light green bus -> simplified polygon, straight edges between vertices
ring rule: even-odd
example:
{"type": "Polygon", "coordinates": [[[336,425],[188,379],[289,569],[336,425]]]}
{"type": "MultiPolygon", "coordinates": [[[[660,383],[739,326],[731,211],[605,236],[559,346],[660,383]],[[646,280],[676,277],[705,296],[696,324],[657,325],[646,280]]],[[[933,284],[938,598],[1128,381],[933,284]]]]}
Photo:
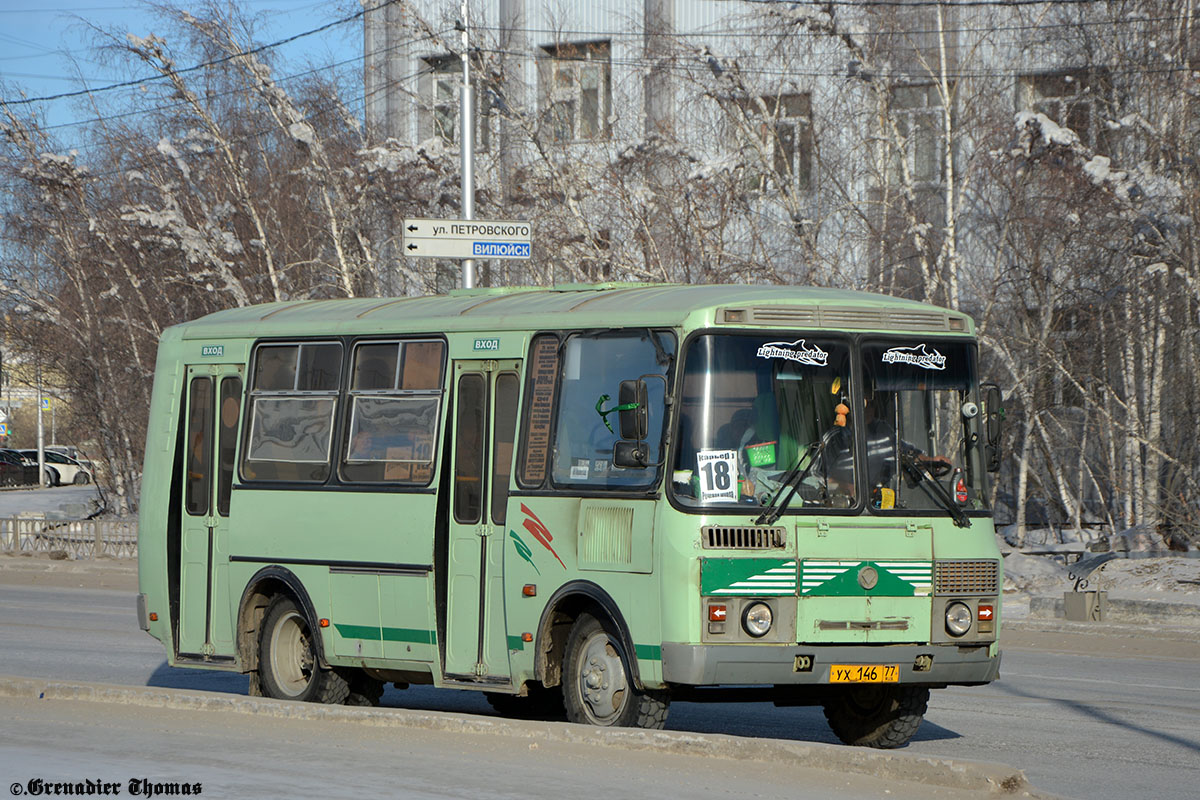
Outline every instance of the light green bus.
{"type": "Polygon", "coordinates": [[[246,672],[254,695],[331,703],[375,704],[388,682],[479,690],[503,713],[554,716],[596,725],[662,727],[670,700],[758,699],[782,705],[822,705],[835,735],[847,743],[893,748],[907,743],[921,722],[931,687],[984,684],[998,677],[1001,570],[989,503],[989,471],[998,464],[998,390],[979,390],[973,321],[961,313],[876,295],[808,287],[612,285],[464,290],[437,297],[286,302],[224,311],[165,331],[157,357],[140,514],[140,626],[165,645],[170,665],[246,672]]]}

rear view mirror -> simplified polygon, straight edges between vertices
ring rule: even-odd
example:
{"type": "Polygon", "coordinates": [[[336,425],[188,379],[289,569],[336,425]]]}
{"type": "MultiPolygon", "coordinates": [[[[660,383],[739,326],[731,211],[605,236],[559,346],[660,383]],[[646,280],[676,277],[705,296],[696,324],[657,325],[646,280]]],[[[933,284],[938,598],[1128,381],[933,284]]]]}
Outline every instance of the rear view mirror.
{"type": "Polygon", "coordinates": [[[980,387],[985,389],[984,400],[984,420],[986,441],[987,445],[985,458],[987,472],[997,472],[1000,468],[1001,457],[999,445],[1002,431],[1001,423],[1004,411],[1002,405],[1002,395],[998,386],[989,384],[980,387]]]}
{"type": "Polygon", "coordinates": [[[645,442],[633,441],[617,441],[614,448],[613,461],[615,466],[623,468],[645,468],[649,466],[649,447],[645,442]]]}
{"type": "Polygon", "coordinates": [[[640,442],[648,436],[648,387],[643,379],[620,381],[618,398],[620,435],[621,439],[640,442]]]}

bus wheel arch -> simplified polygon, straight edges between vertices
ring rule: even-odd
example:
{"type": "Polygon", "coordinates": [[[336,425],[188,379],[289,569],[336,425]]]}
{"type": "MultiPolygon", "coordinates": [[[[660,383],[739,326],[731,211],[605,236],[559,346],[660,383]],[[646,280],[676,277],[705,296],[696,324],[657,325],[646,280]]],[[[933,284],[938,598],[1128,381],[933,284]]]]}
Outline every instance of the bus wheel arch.
{"type": "Polygon", "coordinates": [[[606,591],[596,584],[586,581],[573,581],[562,586],[551,596],[542,613],[535,643],[535,677],[546,687],[562,685],[562,668],[571,631],[579,617],[585,614],[610,623],[628,656],[628,666],[633,684],[638,691],[643,689],[632,637],[616,603],[606,591]]]}
{"type": "Polygon", "coordinates": [[[243,670],[250,673],[250,695],[310,700],[328,703],[339,703],[346,699],[348,685],[344,678],[328,667],[313,605],[301,581],[291,571],[272,565],[261,570],[251,579],[243,593],[238,618],[238,650],[243,670]],[[311,650],[311,667],[314,672],[313,691],[282,691],[275,676],[264,676],[263,652],[270,649],[271,641],[264,641],[264,637],[272,637],[277,646],[282,630],[291,635],[294,646],[298,647],[301,639],[311,650]],[[277,629],[266,631],[267,624],[277,629]]]}

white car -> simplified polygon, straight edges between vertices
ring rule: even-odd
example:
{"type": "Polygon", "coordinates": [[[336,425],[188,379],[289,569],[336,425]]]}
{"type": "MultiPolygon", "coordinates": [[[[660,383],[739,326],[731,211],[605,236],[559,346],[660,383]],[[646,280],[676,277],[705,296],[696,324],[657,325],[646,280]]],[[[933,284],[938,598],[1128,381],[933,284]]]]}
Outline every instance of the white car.
{"type": "MultiPolygon", "coordinates": [[[[70,457],[59,452],[48,449],[44,451],[46,468],[45,484],[50,485],[58,485],[67,484],[84,485],[93,481],[94,477],[89,467],[70,457]]],[[[22,450],[21,455],[31,459],[36,465],[38,456],[36,450],[22,450]]]]}

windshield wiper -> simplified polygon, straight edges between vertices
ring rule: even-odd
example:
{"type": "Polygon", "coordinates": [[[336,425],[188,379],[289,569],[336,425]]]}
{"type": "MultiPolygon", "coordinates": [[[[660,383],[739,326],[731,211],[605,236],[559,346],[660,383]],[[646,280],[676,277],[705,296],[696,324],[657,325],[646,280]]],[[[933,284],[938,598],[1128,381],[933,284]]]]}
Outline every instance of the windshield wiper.
{"type": "Polygon", "coordinates": [[[843,428],[835,427],[830,429],[814,447],[810,448],[811,457],[802,472],[800,470],[801,460],[786,473],[774,495],[768,503],[762,513],[755,521],[755,525],[771,525],[779,519],[783,509],[788,505],[805,478],[807,478],[833,436],[843,428]],[[790,488],[787,497],[780,502],[783,493],[790,488]]]}
{"type": "Polygon", "coordinates": [[[919,464],[917,454],[913,452],[901,452],[900,457],[902,468],[912,486],[920,485],[927,495],[950,514],[956,526],[963,528],[970,527],[970,520],[949,494],[947,490],[919,464]]]}

